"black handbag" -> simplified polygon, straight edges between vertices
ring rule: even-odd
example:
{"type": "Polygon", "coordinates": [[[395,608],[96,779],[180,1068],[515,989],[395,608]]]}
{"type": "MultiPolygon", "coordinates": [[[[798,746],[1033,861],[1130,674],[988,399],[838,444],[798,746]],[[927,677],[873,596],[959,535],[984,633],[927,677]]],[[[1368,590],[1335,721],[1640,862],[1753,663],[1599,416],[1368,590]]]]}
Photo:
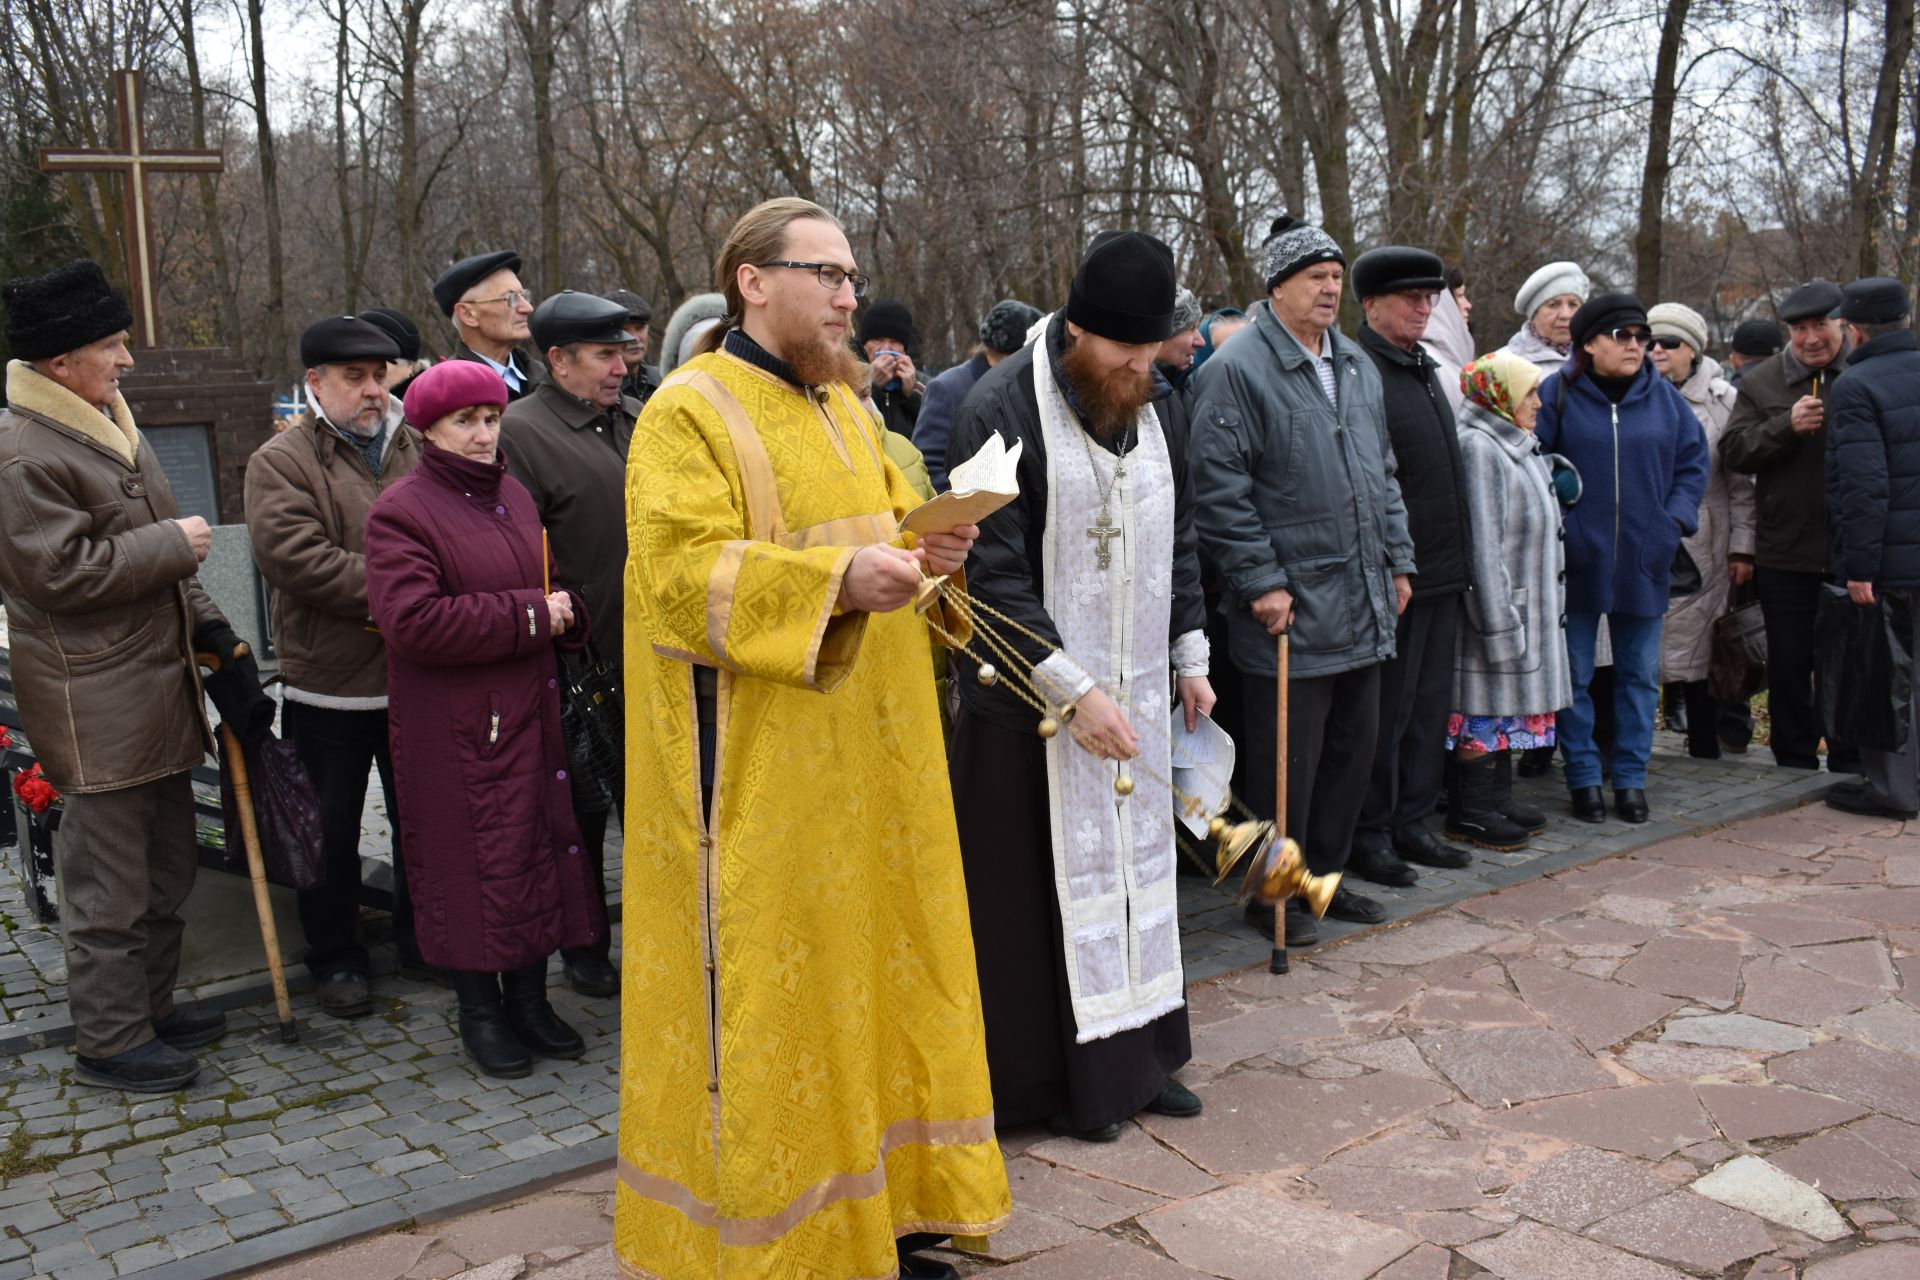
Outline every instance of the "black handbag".
{"type": "Polygon", "coordinates": [[[1756,601],[1739,605],[1713,623],[1709,675],[1712,697],[1724,704],[1743,704],[1766,686],[1767,650],[1763,611],[1756,601]]]}
{"type": "Polygon", "coordinates": [[[1904,750],[1911,731],[1910,703],[1913,674],[1913,618],[1910,600],[1902,592],[1879,594],[1872,605],[1853,604],[1844,585],[1824,584],[1816,615],[1815,638],[1823,729],[1828,742],[1892,752],[1904,750]]]}
{"type": "Polygon", "coordinates": [[[558,653],[561,685],[561,722],[575,809],[580,814],[605,813],[624,792],[624,709],[618,662],[597,659],[590,646],[584,655],[558,653]]]}

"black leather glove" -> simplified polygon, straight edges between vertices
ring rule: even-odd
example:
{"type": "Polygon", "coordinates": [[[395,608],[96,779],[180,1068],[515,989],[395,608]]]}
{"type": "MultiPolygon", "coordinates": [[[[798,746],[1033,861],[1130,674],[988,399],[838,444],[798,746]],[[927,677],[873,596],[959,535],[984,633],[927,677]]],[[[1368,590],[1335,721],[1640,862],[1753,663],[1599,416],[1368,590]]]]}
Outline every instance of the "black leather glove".
{"type": "Polygon", "coordinates": [[[226,622],[206,622],[197,627],[193,636],[196,660],[203,655],[211,657],[218,666],[212,673],[203,673],[203,684],[206,694],[213,702],[223,724],[232,728],[237,738],[244,744],[253,744],[270,735],[277,708],[273,699],[262,689],[257,663],[247,646],[226,622]]]}

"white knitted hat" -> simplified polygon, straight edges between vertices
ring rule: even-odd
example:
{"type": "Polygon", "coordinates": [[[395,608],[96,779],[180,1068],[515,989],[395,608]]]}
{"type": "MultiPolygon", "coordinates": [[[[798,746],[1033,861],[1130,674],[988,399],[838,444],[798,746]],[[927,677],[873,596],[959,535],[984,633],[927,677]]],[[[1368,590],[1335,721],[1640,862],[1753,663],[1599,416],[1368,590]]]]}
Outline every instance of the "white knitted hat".
{"type": "Polygon", "coordinates": [[[1696,354],[1705,354],[1708,342],[1706,322],[1698,312],[1682,304],[1674,303],[1661,303],[1648,310],[1649,326],[1655,337],[1667,336],[1678,337],[1692,346],[1696,354]]]}
{"type": "Polygon", "coordinates": [[[1575,263],[1568,261],[1548,263],[1531,274],[1516,294],[1514,305],[1517,312],[1522,318],[1531,318],[1535,311],[1549,299],[1566,294],[1573,294],[1582,302],[1586,301],[1591,290],[1591,282],[1583,270],[1575,263]]]}

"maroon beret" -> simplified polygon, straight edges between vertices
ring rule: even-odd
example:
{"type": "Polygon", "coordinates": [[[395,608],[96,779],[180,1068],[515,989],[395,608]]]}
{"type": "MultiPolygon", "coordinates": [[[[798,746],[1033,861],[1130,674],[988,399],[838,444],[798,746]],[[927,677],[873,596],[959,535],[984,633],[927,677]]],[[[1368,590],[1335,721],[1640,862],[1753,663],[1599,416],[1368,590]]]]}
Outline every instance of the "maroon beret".
{"type": "Polygon", "coordinates": [[[508,389],[502,377],[488,366],[477,362],[457,359],[443,361],[416,376],[407,388],[403,401],[406,421],[422,431],[447,415],[474,405],[492,405],[503,408],[509,403],[508,389]]]}

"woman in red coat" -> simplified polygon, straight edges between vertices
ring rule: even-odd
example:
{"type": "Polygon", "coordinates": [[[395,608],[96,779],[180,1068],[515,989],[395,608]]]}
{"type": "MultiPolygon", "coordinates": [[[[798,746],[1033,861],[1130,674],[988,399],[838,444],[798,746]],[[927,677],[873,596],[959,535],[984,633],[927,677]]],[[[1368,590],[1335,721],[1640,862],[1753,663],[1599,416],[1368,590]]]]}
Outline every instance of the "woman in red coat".
{"type": "Polygon", "coordinates": [[[577,595],[548,588],[543,533],[529,493],[507,473],[495,445],[507,387],[496,373],[482,364],[450,360],[417,376],[405,396],[406,417],[427,439],[417,470],[387,488],[370,509],[365,552],[371,613],[387,643],[390,735],[416,928],[423,957],[453,974],[463,1045],[484,1073],[509,1078],[529,1075],[532,1056],[578,1058],[585,1042],[547,1003],[547,958],[559,947],[591,945],[608,926],[573,816],[561,727],[555,646],[584,647],[588,627],[577,595]]]}

